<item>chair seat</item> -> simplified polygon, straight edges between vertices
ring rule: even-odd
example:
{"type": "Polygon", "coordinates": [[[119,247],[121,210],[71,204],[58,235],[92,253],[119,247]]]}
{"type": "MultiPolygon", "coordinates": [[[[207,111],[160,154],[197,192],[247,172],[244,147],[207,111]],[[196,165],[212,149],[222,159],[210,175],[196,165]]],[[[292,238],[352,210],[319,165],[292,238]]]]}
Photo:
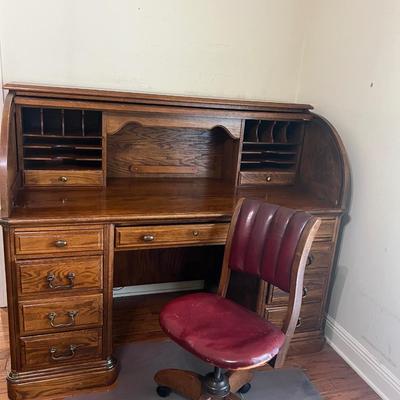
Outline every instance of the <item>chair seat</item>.
{"type": "Polygon", "coordinates": [[[228,369],[242,369],[266,363],[276,355],[284,342],[285,336],[279,328],[254,313],[231,301],[214,294],[204,293],[196,293],[179,297],[166,305],[160,315],[160,323],[163,329],[169,337],[181,346],[201,359],[218,367],[228,369]]]}

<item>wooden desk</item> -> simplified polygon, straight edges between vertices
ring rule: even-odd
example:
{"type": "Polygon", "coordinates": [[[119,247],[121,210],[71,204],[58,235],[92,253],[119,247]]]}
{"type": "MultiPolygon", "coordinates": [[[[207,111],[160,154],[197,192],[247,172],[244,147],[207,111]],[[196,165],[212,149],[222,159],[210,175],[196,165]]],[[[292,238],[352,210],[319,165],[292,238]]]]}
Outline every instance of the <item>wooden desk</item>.
{"type": "MultiPolygon", "coordinates": [[[[323,343],[323,329],[326,295],[342,217],[346,210],[349,180],[346,156],[338,134],[327,121],[311,113],[308,105],[234,101],[16,85],[6,85],[10,92],[6,100],[2,124],[0,176],[9,310],[12,370],[8,379],[9,395],[12,399],[41,398],[46,395],[65,394],[72,390],[111,384],[117,376],[117,363],[112,357],[113,343],[161,337],[156,314],[166,301],[179,293],[145,295],[113,301],[113,287],[203,279],[207,290],[213,290],[218,276],[228,224],[237,200],[241,197],[256,197],[291,208],[308,210],[324,219],[312,249],[305,277],[304,301],[291,352],[319,351],[323,343]]],[[[265,290],[265,317],[281,325],[287,302],[287,294],[269,285],[265,290]]],[[[230,289],[230,297],[251,307],[257,287],[255,281],[238,276],[230,289]]]]}

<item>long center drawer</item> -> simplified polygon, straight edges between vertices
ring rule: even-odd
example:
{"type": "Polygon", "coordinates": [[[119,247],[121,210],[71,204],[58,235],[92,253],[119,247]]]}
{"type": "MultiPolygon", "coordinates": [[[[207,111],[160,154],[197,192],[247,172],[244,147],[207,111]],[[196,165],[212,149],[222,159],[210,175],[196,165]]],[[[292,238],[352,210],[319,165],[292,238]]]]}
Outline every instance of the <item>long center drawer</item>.
{"type": "Polygon", "coordinates": [[[149,226],[119,227],[116,228],[116,248],[140,248],[167,247],[177,245],[215,244],[224,244],[226,240],[229,224],[225,223],[216,223],[214,224],[199,224],[177,225],[149,226]]]}

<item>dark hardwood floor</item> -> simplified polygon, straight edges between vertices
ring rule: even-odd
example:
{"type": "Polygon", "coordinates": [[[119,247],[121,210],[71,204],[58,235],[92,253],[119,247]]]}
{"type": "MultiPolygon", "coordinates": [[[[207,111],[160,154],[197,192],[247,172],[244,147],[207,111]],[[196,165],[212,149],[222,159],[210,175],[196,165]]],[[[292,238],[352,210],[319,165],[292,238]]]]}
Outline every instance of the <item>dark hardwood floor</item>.
{"type": "MultiPolygon", "coordinates": [[[[293,356],[288,358],[287,365],[291,367],[298,367],[303,369],[315,386],[320,392],[323,398],[327,400],[373,400],[380,399],[369,387],[329,346],[325,346],[322,352],[300,356],[293,356]]],[[[8,400],[5,379],[10,365],[10,361],[8,347],[8,328],[7,313],[6,309],[0,309],[0,400],[8,400]]],[[[57,400],[63,400],[58,397],[57,400]]]]}

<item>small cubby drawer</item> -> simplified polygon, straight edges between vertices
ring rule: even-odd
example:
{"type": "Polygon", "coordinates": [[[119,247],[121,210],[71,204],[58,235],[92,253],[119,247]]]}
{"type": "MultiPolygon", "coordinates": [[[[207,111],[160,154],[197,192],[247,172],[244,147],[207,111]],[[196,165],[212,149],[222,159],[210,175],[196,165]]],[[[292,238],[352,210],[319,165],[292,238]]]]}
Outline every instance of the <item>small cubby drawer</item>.
{"type": "Polygon", "coordinates": [[[47,332],[69,330],[92,325],[99,326],[102,324],[103,304],[102,294],[90,295],[48,299],[50,300],[38,300],[22,302],[19,303],[19,316],[21,333],[22,335],[47,332]]]}
{"type": "Polygon", "coordinates": [[[216,244],[224,244],[226,240],[229,224],[225,223],[218,223],[214,224],[200,224],[178,225],[152,226],[120,227],[116,227],[116,248],[141,248],[164,247],[172,247],[176,245],[216,244]]]}
{"type": "Polygon", "coordinates": [[[69,229],[53,227],[55,228],[15,229],[15,251],[17,255],[60,253],[64,253],[80,251],[103,250],[103,229],[101,226],[97,227],[92,227],[80,226],[69,229]]]}
{"type": "Polygon", "coordinates": [[[102,289],[103,285],[103,256],[97,256],[71,257],[49,259],[29,260],[17,261],[16,266],[19,295],[25,295],[62,292],[67,293],[81,289],[102,289]]]}
{"type": "Polygon", "coordinates": [[[294,184],[295,180],[295,172],[289,171],[273,171],[269,172],[263,171],[253,172],[255,171],[246,171],[240,172],[239,179],[239,185],[256,185],[260,184],[281,185],[289,185],[294,184]]]}
{"type": "Polygon", "coordinates": [[[83,330],[21,338],[21,350],[22,368],[26,370],[53,367],[66,364],[72,364],[83,361],[100,359],[102,354],[102,336],[101,329],[91,329],[87,330],[83,330]]]}
{"type": "Polygon", "coordinates": [[[103,185],[103,170],[84,170],[80,171],[66,170],[25,170],[24,175],[24,182],[26,186],[99,186],[103,185]]]}

